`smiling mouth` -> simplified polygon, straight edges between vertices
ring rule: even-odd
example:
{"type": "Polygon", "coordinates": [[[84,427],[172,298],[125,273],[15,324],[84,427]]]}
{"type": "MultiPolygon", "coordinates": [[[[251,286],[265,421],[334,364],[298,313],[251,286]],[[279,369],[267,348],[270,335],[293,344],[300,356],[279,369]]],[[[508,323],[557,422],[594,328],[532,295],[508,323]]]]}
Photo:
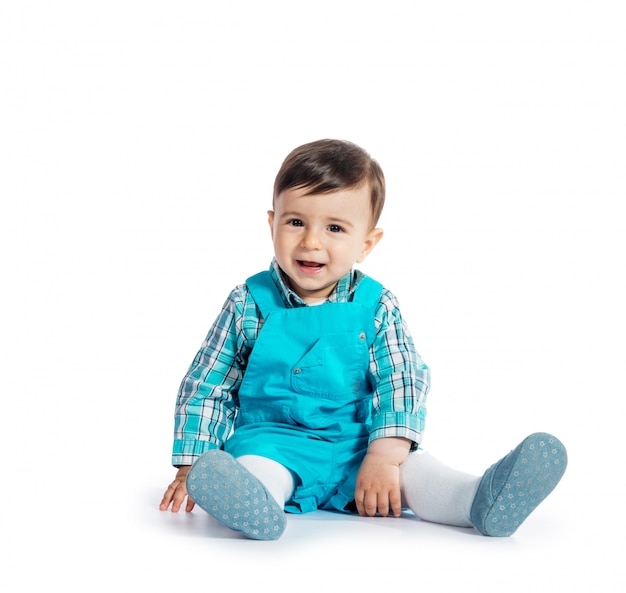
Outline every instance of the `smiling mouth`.
{"type": "Polygon", "coordinates": [[[301,260],[297,260],[298,265],[304,270],[314,272],[312,271],[317,271],[323,268],[324,264],[319,263],[315,262],[301,260]]]}

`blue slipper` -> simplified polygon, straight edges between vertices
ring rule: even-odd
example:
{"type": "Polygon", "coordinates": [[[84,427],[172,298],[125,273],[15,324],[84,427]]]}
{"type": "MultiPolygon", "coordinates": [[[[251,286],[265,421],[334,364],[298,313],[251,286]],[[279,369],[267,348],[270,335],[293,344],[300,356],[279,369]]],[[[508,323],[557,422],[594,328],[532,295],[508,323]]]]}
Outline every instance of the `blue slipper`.
{"type": "Polygon", "coordinates": [[[199,457],[187,475],[186,484],[188,493],[192,500],[213,517],[228,527],[243,534],[248,538],[260,540],[275,540],[281,536],[286,526],[285,514],[282,508],[267,491],[261,482],[232,456],[221,450],[211,450],[199,457]]]}
{"type": "Polygon", "coordinates": [[[555,437],[546,433],[534,433],[523,440],[516,448],[487,470],[481,480],[470,511],[470,517],[474,525],[482,535],[503,537],[512,535],[521,524],[557,485],[564,473],[567,465],[567,455],[564,445],[555,437]]]}

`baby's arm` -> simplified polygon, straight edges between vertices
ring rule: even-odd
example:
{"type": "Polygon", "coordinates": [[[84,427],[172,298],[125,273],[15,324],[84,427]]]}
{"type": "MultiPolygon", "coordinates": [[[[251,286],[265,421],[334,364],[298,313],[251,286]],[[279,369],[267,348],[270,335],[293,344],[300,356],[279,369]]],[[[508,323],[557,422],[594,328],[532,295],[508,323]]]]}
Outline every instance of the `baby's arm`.
{"type": "Polygon", "coordinates": [[[236,395],[243,371],[237,361],[243,358],[243,346],[246,342],[241,339],[241,320],[244,315],[246,295],[241,285],[232,291],[215,321],[180,386],[176,405],[174,449],[172,463],[179,468],[175,478],[164,493],[160,506],[160,510],[167,510],[170,505],[173,512],[178,512],[187,498],[186,511],[191,511],[195,504],[186,491],[186,478],[192,464],[206,449],[220,447],[226,435],[230,432],[236,406],[236,395]]]}
{"type": "Polygon", "coordinates": [[[172,505],[171,512],[178,512],[187,496],[186,512],[190,512],[195,505],[192,499],[188,496],[186,488],[186,476],[192,466],[181,466],[178,471],[174,480],[168,487],[163,496],[160,506],[160,510],[167,510],[170,504],[172,505]]]}
{"type": "Polygon", "coordinates": [[[390,509],[394,516],[400,516],[402,508],[400,486],[400,472],[399,467],[405,460],[413,443],[408,439],[397,437],[387,437],[375,440],[371,442],[358,474],[355,492],[355,502],[360,515],[374,516],[377,512],[383,516],[388,516],[390,509]]]}

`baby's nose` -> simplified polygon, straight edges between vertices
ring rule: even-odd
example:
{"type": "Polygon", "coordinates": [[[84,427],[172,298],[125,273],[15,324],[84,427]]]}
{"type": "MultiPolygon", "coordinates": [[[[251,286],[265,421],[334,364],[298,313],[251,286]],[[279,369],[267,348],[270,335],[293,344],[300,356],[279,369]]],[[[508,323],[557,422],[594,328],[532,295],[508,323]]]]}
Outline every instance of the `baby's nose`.
{"type": "Polygon", "coordinates": [[[321,246],[321,239],[318,232],[312,230],[308,230],[304,235],[302,242],[303,246],[308,249],[319,249],[321,246]]]}

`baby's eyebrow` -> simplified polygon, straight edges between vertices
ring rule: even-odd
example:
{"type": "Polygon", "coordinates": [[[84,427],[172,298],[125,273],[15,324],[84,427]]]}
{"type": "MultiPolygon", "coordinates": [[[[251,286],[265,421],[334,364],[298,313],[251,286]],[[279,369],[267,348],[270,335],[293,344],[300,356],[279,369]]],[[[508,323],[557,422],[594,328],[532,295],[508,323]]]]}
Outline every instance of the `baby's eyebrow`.
{"type": "Polygon", "coordinates": [[[280,217],[283,218],[301,218],[304,216],[303,215],[297,212],[290,211],[281,213],[280,217]]]}
{"type": "Polygon", "coordinates": [[[338,218],[334,218],[332,217],[328,219],[328,224],[334,224],[345,227],[353,227],[354,225],[350,220],[346,219],[338,218]]]}

